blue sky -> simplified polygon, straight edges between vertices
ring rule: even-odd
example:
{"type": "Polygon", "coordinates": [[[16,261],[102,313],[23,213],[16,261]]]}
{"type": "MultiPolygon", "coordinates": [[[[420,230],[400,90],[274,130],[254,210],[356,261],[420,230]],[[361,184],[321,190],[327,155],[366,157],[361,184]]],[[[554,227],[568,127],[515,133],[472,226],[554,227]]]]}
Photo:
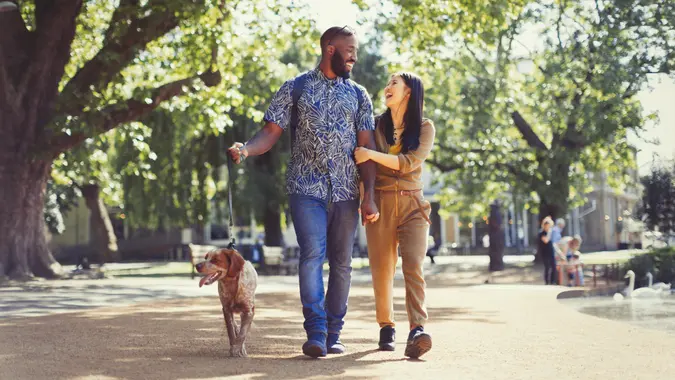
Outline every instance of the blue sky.
{"type": "MultiPolygon", "coordinates": [[[[640,92],[638,96],[646,112],[658,112],[660,122],[645,126],[646,130],[642,135],[643,139],[660,141],[658,145],[651,144],[631,135],[631,141],[638,149],[638,165],[641,173],[648,172],[654,155],[658,155],[661,161],[675,159],[675,80],[663,76],[652,78],[652,89],[646,89],[640,92]]],[[[332,26],[338,26],[351,25],[361,35],[368,35],[368,25],[360,26],[356,22],[362,15],[356,6],[352,4],[350,0],[305,0],[310,6],[310,11],[320,30],[324,30],[332,26]]],[[[527,38],[523,38],[524,43],[528,45],[527,38]]]]}

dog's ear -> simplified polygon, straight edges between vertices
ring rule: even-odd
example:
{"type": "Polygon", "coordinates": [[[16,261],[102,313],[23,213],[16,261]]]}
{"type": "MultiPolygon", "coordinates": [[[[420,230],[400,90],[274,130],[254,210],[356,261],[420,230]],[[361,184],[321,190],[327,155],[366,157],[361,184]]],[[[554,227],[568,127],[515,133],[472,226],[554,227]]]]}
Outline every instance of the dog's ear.
{"type": "Polygon", "coordinates": [[[245,264],[245,260],[237,251],[228,249],[224,249],[223,251],[229,262],[229,264],[226,276],[229,277],[235,277],[242,271],[245,264]]]}

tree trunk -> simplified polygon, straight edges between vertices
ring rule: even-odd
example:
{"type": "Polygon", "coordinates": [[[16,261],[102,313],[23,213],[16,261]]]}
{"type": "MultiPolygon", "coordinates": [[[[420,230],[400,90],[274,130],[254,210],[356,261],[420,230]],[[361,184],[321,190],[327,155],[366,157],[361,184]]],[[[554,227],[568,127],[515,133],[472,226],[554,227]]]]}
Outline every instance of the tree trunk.
{"type": "MultiPolygon", "coordinates": [[[[558,218],[563,216],[568,212],[569,190],[569,172],[571,159],[568,152],[562,152],[540,161],[540,171],[549,174],[543,179],[544,183],[540,184],[537,193],[540,199],[539,210],[539,226],[545,217],[551,217],[554,221],[558,218]],[[547,185],[545,181],[549,181],[547,185]]],[[[535,257],[535,263],[542,263],[538,248],[535,257]]],[[[539,245],[539,239],[537,236],[534,241],[539,245]]]]}
{"type": "Polygon", "coordinates": [[[267,206],[264,212],[264,217],[265,245],[278,247],[282,246],[283,236],[281,226],[281,214],[279,205],[275,202],[270,202],[267,206]]]}
{"type": "Polygon", "coordinates": [[[263,190],[265,200],[263,214],[265,237],[265,245],[278,247],[282,246],[283,236],[281,225],[281,214],[280,199],[284,195],[274,186],[268,184],[275,183],[281,168],[280,159],[281,147],[275,147],[260,157],[256,162],[257,169],[265,174],[265,180],[269,181],[263,190]]]}
{"type": "Polygon", "coordinates": [[[502,226],[503,221],[499,204],[497,203],[491,205],[491,210],[489,220],[489,236],[490,240],[489,253],[490,258],[489,271],[491,272],[504,270],[504,266],[503,257],[505,244],[504,239],[504,232],[502,226]]]}
{"type": "Polygon", "coordinates": [[[5,149],[0,156],[0,277],[4,275],[14,279],[26,280],[36,276],[48,278],[55,278],[61,276],[62,268],[50,253],[46,238],[46,227],[43,214],[45,191],[51,165],[51,161],[31,160],[25,157],[21,157],[14,152],[5,149]]]}
{"type": "Polygon", "coordinates": [[[87,206],[90,212],[90,227],[92,232],[90,245],[100,265],[102,265],[107,262],[115,261],[119,260],[117,241],[111,221],[105,205],[100,197],[100,187],[96,184],[90,184],[80,187],[87,206]]]}

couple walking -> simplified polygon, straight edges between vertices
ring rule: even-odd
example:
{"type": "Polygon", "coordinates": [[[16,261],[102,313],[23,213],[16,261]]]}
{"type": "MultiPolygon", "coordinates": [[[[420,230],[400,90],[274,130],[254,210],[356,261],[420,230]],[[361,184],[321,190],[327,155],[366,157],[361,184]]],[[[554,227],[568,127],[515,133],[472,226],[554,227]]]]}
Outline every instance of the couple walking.
{"type": "Polygon", "coordinates": [[[359,215],[366,228],[369,260],[376,304],[376,318],[380,328],[379,349],[390,351],[395,350],[395,328],[393,306],[393,284],[399,246],[404,274],[409,328],[405,356],[417,358],[431,349],[431,336],[423,330],[427,319],[423,270],[429,226],[430,203],[423,199],[421,176],[422,166],[432,147],[435,131],[432,122],[423,118],[423,85],[417,76],[407,73],[393,75],[384,90],[387,111],[374,118],[371,100],[363,87],[350,80],[350,73],[357,61],[358,41],[354,32],[346,26],[329,28],[321,37],[321,60],[318,67],[284,83],[273,98],[264,118],[266,124],[246,144],[236,143],[228,150],[231,157],[238,164],[248,157],[264,154],[276,143],[285,130],[290,129],[292,144],[291,158],[287,170],[286,188],[289,194],[291,214],[300,249],[299,286],[307,340],[302,347],[304,354],[313,357],[344,353],[347,347],[339,340],[346,313],[351,280],[351,258],[359,215]],[[327,291],[324,292],[322,267],[326,257],[330,266],[327,291]]]}

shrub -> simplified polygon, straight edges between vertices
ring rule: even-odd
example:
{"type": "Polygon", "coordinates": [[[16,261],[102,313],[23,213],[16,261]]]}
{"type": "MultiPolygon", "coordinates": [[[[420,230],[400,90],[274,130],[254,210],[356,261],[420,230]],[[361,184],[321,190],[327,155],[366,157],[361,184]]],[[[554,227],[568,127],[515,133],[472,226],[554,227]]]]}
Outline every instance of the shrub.
{"type": "Polygon", "coordinates": [[[651,272],[654,278],[654,282],[675,283],[675,248],[671,247],[668,247],[654,250],[648,253],[631,258],[624,266],[624,272],[632,269],[635,274],[635,288],[648,286],[648,280],[646,277],[646,272],[651,272]]]}
{"type": "Polygon", "coordinates": [[[654,263],[657,271],[654,277],[656,282],[673,283],[675,282],[675,249],[671,247],[660,249],[651,253],[653,257],[654,263]]]}

